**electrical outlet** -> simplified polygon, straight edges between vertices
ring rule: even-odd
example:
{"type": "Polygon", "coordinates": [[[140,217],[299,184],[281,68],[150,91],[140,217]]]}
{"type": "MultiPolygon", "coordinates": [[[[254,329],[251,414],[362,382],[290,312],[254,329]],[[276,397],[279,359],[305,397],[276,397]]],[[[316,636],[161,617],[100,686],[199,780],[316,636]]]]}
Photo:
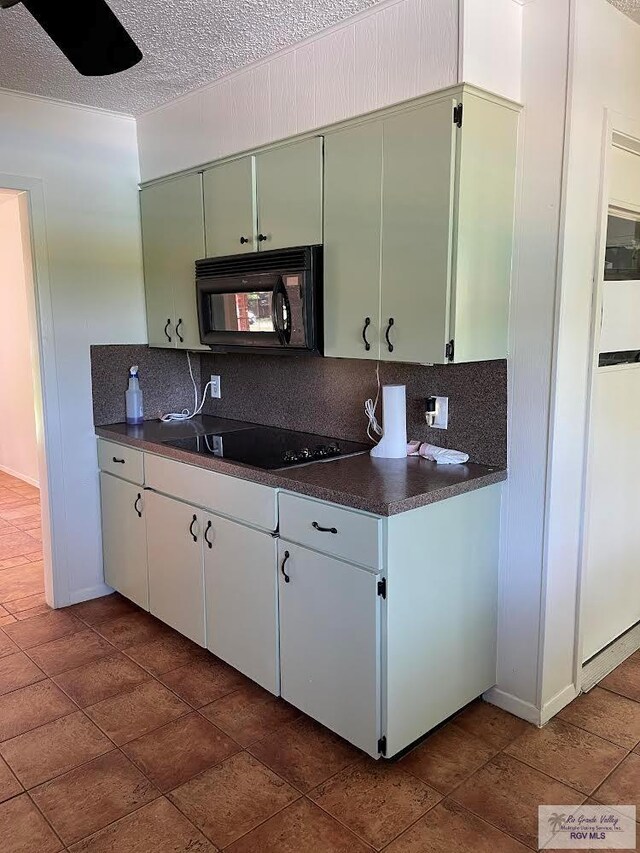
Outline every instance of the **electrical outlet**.
{"type": "Polygon", "coordinates": [[[220,399],[221,397],[221,377],[218,375],[211,375],[210,379],[211,381],[210,390],[211,388],[211,398],[220,399]]]}
{"type": "Polygon", "coordinates": [[[433,397],[432,400],[435,400],[435,411],[433,416],[433,420],[430,426],[436,429],[448,429],[448,397],[433,397]]]}

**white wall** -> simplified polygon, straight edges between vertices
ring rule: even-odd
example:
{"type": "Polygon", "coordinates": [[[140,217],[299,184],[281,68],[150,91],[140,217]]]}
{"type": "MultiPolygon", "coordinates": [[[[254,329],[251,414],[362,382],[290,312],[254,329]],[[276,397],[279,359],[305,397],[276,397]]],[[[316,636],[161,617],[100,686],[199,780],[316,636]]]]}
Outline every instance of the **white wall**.
{"type": "Polygon", "coordinates": [[[294,46],[140,117],[137,122],[142,180],[146,181],[397,102],[457,83],[458,77],[458,0],[390,0],[294,46]]]}
{"type": "MultiPolygon", "coordinates": [[[[46,328],[45,350],[50,353],[45,393],[60,406],[59,445],[48,449],[60,473],[60,487],[50,495],[55,514],[53,536],[56,542],[56,605],[103,593],[97,465],[92,415],[89,344],[144,342],[146,338],[137,189],[139,175],[135,123],[129,118],[0,91],[0,186],[7,186],[7,176],[13,176],[12,186],[41,182],[45,219],[38,227],[39,240],[46,240],[46,254],[39,245],[39,254],[47,259],[50,306],[40,292],[39,310],[51,316],[40,316],[46,328]],[[57,381],[55,390],[47,379],[53,375],[57,381]]],[[[45,410],[46,434],[53,435],[55,424],[47,423],[45,410]]]]}
{"type": "Polygon", "coordinates": [[[522,42],[523,6],[518,0],[460,0],[460,36],[459,79],[500,94],[517,101],[521,98],[522,42]]]}
{"type": "Polygon", "coordinates": [[[573,85],[571,103],[571,131],[566,188],[566,216],[562,257],[562,289],[559,307],[558,348],[555,375],[554,412],[549,496],[544,663],[541,691],[543,704],[553,708],[557,696],[569,695],[574,687],[574,665],[581,662],[581,650],[573,642],[579,613],[576,592],[579,575],[584,458],[592,350],[591,341],[594,285],[596,248],[601,226],[602,205],[606,202],[606,186],[602,202],[600,196],[603,158],[609,143],[604,134],[607,119],[614,129],[624,129],[640,139],[640,27],[604,0],[579,0],[575,5],[573,85]]]}
{"type": "Polygon", "coordinates": [[[27,283],[18,194],[0,194],[0,316],[3,320],[3,329],[0,338],[0,454],[0,469],[36,485],[38,484],[38,461],[34,404],[34,390],[31,353],[31,333],[27,303],[27,283]]]}

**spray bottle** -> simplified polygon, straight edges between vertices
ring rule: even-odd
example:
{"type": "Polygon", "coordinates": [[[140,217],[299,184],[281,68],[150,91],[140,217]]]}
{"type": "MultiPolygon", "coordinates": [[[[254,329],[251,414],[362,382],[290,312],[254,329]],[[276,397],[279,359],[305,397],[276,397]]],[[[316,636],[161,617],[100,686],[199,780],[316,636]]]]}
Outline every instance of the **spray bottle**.
{"type": "Polygon", "coordinates": [[[130,368],[129,374],[128,387],[126,393],[126,420],[127,424],[135,425],[143,423],[143,393],[139,386],[138,365],[135,365],[130,368]]]}

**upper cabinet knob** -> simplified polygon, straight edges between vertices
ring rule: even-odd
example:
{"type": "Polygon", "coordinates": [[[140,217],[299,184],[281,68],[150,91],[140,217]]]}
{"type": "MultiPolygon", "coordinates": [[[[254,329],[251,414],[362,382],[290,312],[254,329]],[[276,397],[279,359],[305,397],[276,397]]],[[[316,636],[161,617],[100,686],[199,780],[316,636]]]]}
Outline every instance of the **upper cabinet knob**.
{"type": "Polygon", "coordinates": [[[261,234],[261,232],[258,236],[258,240],[261,242],[265,241],[268,239],[267,235],[261,234]]]}
{"type": "Polygon", "coordinates": [[[240,243],[243,244],[249,243],[249,239],[243,236],[240,239],[240,243]]]}

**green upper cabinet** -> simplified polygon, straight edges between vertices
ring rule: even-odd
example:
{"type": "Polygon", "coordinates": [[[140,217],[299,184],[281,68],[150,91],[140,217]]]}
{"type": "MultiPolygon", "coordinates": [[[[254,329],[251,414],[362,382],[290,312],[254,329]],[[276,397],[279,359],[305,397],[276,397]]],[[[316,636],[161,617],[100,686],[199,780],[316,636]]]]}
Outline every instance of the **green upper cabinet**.
{"type": "Polygon", "coordinates": [[[378,359],[380,355],[380,263],[383,127],[382,121],[374,121],[329,134],[325,137],[324,226],[324,296],[327,320],[325,324],[325,354],[356,358],[378,359]]]}
{"type": "Polygon", "coordinates": [[[195,260],[204,257],[204,228],[201,174],[194,174],[173,179],[141,190],[140,196],[147,319],[149,344],[153,346],[192,349],[200,349],[195,292],[195,260]]]}
{"type": "Polygon", "coordinates": [[[255,157],[248,156],[221,164],[205,171],[203,175],[206,245],[206,257],[213,257],[257,251],[256,197],[255,192],[255,157]]]}
{"type": "Polygon", "coordinates": [[[323,197],[322,192],[323,170],[323,137],[313,137],[296,143],[275,148],[255,156],[256,175],[259,249],[267,250],[306,245],[320,244],[323,240],[323,197]]]}
{"type": "Polygon", "coordinates": [[[503,358],[507,355],[508,313],[512,253],[518,118],[518,106],[464,86],[448,95],[390,110],[326,136],[324,249],[325,257],[325,355],[367,358],[420,363],[464,362],[503,358]],[[365,331],[372,348],[368,351],[362,335],[367,316],[372,320],[365,331]],[[461,127],[454,108],[463,103],[461,127]]]}

